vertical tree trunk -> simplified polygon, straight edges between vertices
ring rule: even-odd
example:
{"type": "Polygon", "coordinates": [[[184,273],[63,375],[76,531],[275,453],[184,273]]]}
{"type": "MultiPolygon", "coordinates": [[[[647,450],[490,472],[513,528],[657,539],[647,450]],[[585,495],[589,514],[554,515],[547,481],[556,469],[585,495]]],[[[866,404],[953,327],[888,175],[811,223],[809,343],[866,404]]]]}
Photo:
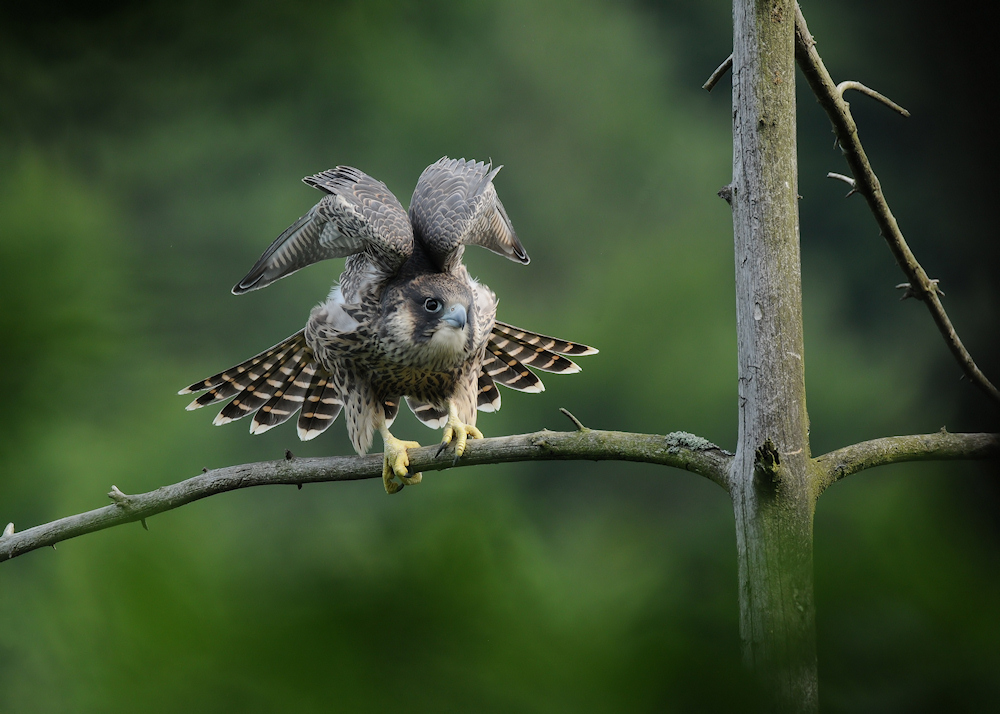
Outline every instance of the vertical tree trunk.
{"type": "Polygon", "coordinates": [[[741,629],[746,663],[760,675],[778,710],[813,711],[818,710],[813,591],[812,531],[815,496],[810,461],[804,375],[798,223],[793,0],[734,0],[733,111],[733,180],[730,199],[734,215],[739,376],[739,438],[730,478],[735,513],[739,567],[741,629]]]}

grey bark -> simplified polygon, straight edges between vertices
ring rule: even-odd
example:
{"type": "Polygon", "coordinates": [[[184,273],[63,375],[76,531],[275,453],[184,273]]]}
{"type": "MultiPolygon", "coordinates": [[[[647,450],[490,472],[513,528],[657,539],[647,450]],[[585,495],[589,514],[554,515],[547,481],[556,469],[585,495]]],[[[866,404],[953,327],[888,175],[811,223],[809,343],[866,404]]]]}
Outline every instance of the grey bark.
{"type": "Polygon", "coordinates": [[[797,169],[795,103],[795,4],[790,0],[734,0],[733,100],[733,179],[731,193],[735,241],[739,396],[739,436],[730,476],[738,550],[741,635],[746,663],[764,679],[764,690],[774,696],[773,706],[786,711],[816,711],[818,706],[813,589],[812,536],[815,498],[806,409],[797,197],[797,169]]]}

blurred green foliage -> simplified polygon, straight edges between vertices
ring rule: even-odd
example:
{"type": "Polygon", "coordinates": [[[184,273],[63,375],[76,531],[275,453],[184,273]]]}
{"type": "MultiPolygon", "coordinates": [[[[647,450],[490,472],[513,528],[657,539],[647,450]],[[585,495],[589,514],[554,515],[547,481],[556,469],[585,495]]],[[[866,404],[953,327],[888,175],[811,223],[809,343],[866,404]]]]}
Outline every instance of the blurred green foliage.
{"type": "MultiPolygon", "coordinates": [[[[731,448],[736,428],[731,220],[715,193],[730,177],[729,101],[724,85],[708,96],[697,87],[729,50],[729,7],[723,3],[510,2],[358,0],[354,2],[107,4],[100,11],[72,4],[0,9],[0,350],[7,386],[0,421],[0,516],[21,528],[101,505],[112,482],[127,492],[145,491],[212,467],[281,456],[351,453],[342,426],[306,445],[286,426],[253,438],[242,428],[209,429],[210,413],[185,413],[175,389],[257,352],[297,329],[340,268],[334,261],[237,300],[228,290],[276,234],[317,199],[298,177],[338,164],[355,165],[387,182],[405,203],[422,168],[446,153],[505,163],[496,185],[533,262],[528,269],[470,250],[469,266],[501,296],[501,319],[601,347],[575,378],[550,377],[544,395],[504,394],[504,409],[479,424],[490,435],[569,426],[556,409],[563,405],[593,427],[659,432],[684,428],[731,448]]],[[[425,484],[389,500],[376,482],[243,492],[209,499],[134,526],[99,533],[0,565],[0,710],[13,712],[220,711],[716,711],[752,708],[753,691],[739,663],[735,550],[730,505],[719,488],[686,474],[630,464],[545,463],[428,474],[425,484]]],[[[977,711],[1000,705],[997,495],[984,467],[925,464],[882,469],[834,486],[820,502],[815,525],[821,701],[827,711],[977,711]]],[[[889,286],[899,279],[866,211],[820,177],[842,167],[817,106],[801,94],[802,221],[809,399],[815,452],[895,432],[996,428],[996,419],[963,384],[921,306],[897,303],[889,286]]],[[[988,373],[996,363],[995,247],[984,243],[992,216],[968,194],[996,151],[995,138],[972,157],[954,150],[962,127],[915,78],[929,26],[899,3],[875,10],[845,1],[805,10],[835,77],[853,72],[915,111],[907,129],[856,101],[866,143],[916,254],[943,271],[953,317],[988,373]],[[893,47],[848,30],[870,14],[911,31],[893,47]],[[957,212],[965,222],[940,240],[957,212]]],[[[430,442],[437,436],[401,414],[398,436],[430,442]]]]}

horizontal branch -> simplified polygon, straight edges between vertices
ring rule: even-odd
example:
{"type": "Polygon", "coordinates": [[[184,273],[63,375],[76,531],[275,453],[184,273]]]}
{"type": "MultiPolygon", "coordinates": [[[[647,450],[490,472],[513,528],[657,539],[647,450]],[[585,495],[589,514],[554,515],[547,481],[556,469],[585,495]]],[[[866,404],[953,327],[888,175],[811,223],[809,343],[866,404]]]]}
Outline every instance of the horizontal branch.
{"type": "MultiPolygon", "coordinates": [[[[110,495],[114,504],[17,532],[10,526],[0,538],[0,561],[8,560],[33,550],[85,534],[136,521],[144,522],[149,517],[219,493],[262,485],[300,485],[307,483],[382,478],[382,455],[297,458],[289,456],[285,460],[239,465],[209,471],[189,479],[142,494],[128,495],[113,486],[110,495]]],[[[449,449],[437,458],[438,445],[409,450],[411,472],[444,470],[453,467],[540,460],[615,460],[654,463],[684,469],[701,475],[728,489],[727,473],[733,455],[701,438],[684,432],[675,432],[665,436],[582,429],[572,432],[556,432],[545,430],[535,433],[470,441],[462,458],[455,464],[449,449]]]]}
{"type": "Polygon", "coordinates": [[[968,378],[1000,405],[1000,393],[981,371],[960,339],[941,302],[936,280],[930,279],[909,248],[882,192],[879,181],[872,168],[858,136],[857,127],[842,94],[847,88],[863,91],[901,112],[905,110],[876,92],[856,82],[845,82],[838,87],[833,81],[818,53],[801,11],[796,4],[796,59],[806,78],[832,123],[836,136],[855,179],[854,190],[864,196],[880,230],[897,262],[909,281],[911,295],[924,302],[951,352],[968,378]]]}
{"type": "Polygon", "coordinates": [[[851,445],[817,457],[814,461],[821,469],[822,475],[818,490],[819,494],[837,480],[872,467],[902,462],[936,460],[972,460],[1000,458],[1000,434],[980,433],[950,433],[943,430],[939,433],[880,438],[851,445]]]}

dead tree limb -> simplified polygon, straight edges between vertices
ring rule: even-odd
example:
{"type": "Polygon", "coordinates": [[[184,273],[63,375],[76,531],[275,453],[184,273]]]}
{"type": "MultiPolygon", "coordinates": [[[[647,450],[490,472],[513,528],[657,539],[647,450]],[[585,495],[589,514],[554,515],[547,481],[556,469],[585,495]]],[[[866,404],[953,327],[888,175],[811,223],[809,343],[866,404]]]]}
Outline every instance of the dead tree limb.
{"type": "MultiPolygon", "coordinates": [[[[381,477],[382,455],[295,458],[288,454],[285,459],[227,467],[208,471],[195,477],[142,494],[128,495],[113,485],[109,495],[114,504],[17,532],[10,524],[0,538],[0,562],[71,538],[127,523],[135,522],[219,493],[256,486],[357,480],[381,477]]],[[[701,475],[728,489],[727,475],[733,455],[704,439],[684,432],[676,432],[663,436],[586,429],[574,418],[578,428],[575,432],[540,431],[535,433],[470,441],[462,458],[456,464],[448,449],[437,458],[438,445],[409,450],[411,472],[434,471],[464,466],[540,460],[614,460],[652,463],[676,467],[701,475]]]]}
{"type": "Polygon", "coordinates": [[[812,89],[831,121],[836,135],[855,180],[854,190],[864,196],[883,236],[909,283],[908,295],[924,302],[950,350],[966,376],[1000,406],[1000,392],[986,377],[978,367],[959,337],[940,300],[941,293],[936,280],[930,279],[908,246],[882,192],[880,183],[872,168],[859,138],[857,127],[843,94],[848,89],[855,89],[873,97],[907,117],[906,110],[878,93],[857,82],[834,83],[815,47],[815,41],[809,31],[800,9],[796,3],[795,10],[796,59],[812,89]]]}

